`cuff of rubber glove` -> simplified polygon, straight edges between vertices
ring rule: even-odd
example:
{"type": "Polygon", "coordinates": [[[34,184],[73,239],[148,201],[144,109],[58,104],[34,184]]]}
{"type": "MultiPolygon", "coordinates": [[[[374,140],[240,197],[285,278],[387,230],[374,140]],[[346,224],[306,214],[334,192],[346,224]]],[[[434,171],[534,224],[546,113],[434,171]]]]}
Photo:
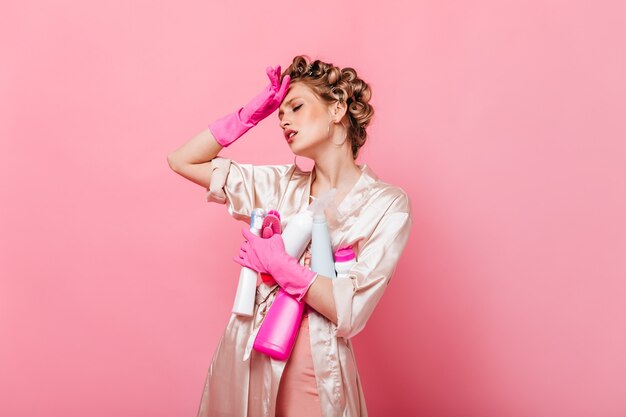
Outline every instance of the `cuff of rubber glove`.
{"type": "Polygon", "coordinates": [[[318,278],[319,274],[317,273],[316,272],[314,276],[309,283],[303,290],[300,295],[296,296],[296,300],[300,302],[302,302],[302,300],[316,279],[318,278]]]}
{"type": "Polygon", "coordinates": [[[296,259],[284,253],[285,259],[276,263],[277,267],[272,270],[271,274],[285,292],[296,298],[296,300],[301,301],[310,287],[317,277],[317,273],[307,267],[300,265],[296,259]]]}
{"type": "Polygon", "coordinates": [[[242,122],[240,118],[240,113],[243,107],[238,110],[214,121],[208,127],[218,143],[223,147],[227,147],[239,138],[251,128],[255,126],[254,124],[247,124],[242,122]]]}

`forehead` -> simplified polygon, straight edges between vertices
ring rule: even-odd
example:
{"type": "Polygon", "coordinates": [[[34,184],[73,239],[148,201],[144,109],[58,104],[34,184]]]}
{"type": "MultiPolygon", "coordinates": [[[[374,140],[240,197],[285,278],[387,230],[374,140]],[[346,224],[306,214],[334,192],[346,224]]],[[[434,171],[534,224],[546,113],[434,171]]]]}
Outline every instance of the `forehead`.
{"type": "Polygon", "coordinates": [[[288,88],[288,92],[282,102],[279,108],[279,115],[283,113],[284,108],[288,105],[290,101],[294,99],[299,97],[304,98],[312,98],[314,97],[312,93],[308,87],[300,83],[294,83],[288,88]]]}

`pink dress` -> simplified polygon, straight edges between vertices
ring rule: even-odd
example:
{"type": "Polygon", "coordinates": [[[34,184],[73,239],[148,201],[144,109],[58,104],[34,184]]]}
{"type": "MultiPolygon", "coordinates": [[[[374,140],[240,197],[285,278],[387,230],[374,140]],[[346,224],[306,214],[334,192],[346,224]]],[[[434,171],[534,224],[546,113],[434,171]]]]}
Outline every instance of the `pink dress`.
{"type": "Polygon", "coordinates": [[[310,347],[308,312],[306,307],[297,338],[291,354],[283,372],[276,401],[276,417],[322,417],[319,395],[310,347]]]}

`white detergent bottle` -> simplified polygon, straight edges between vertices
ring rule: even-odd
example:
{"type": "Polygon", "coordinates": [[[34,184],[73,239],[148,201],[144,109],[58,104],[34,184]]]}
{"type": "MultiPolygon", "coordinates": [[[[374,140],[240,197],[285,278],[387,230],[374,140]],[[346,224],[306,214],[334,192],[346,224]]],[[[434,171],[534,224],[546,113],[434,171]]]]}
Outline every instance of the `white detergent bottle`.
{"type": "Polygon", "coordinates": [[[346,246],[341,248],[336,251],[334,255],[335,263],[335,268],[338,278],[342,277],[346,277],[351,268],[356,264],[356,257],[354,251],[351,246],[346,246]]]}
{"type": "Polygon", "coordinates": [[[305,250],[311,240],[313,216],[310,205],[309,207],[293,216],[281,234],[285,246],[285,250],[287,254],[297,259],[301,257],[305,250]]]}
{"type": "Polygon", "coordinates": [[[333,201],[336,193],[336,188],[333,188],[318,197],[313,205],[313,221],[312,232],[311,255],[311,270],[318,273],[323,276],[334,279],[336,276],[333,253],[332,244],[329,232],[324,209],[333,201]]]}
{"type": "MultiPolygon", "coordinates": [[[[238,286],[232,311],[236,315],[248,317],[252,317],[255,305],[256,289],[258,273],[250,268],[242,267],[240,273],[238,286]]],[[[250,231],[257,236],[260,236],[262,224],[265,216],[265,211],[261,208],[255,208],[252,212],[250,220],[250,231]]]]}

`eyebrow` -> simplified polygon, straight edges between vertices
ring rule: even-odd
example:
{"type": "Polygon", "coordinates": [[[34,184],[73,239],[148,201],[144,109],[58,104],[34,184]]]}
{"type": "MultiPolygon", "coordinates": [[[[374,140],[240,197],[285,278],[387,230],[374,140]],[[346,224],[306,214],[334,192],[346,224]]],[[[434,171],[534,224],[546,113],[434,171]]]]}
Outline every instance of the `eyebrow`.
{"type": "MultiPolygon", "coordinates": [[[[287,106],[289,104],[296,99],[300,97],[295,97],[286,102],[287,106]]],[[[278,116],[280,117],[284,112],[281,110],[279,110],[278,116]]]]}

